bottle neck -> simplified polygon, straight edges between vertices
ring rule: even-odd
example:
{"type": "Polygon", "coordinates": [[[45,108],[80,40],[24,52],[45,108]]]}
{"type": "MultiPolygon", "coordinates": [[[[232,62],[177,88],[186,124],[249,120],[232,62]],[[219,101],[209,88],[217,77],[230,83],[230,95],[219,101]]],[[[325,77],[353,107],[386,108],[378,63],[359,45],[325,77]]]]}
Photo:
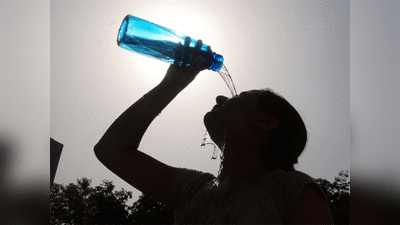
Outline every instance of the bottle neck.
{"type": "Polygon", "coordinates": [[[217,72],[222,68],[223,62],[223,57],[220,55],[213,52],[205,52],[201,55],[203,56],[202,66],[210,70],[216,71],[217,72]]]}
{"type": "Polygon", "coordinates": [[[210,69],[217,72],[222,68],[223,62],[223,56],[220,55],[215,53],[212,53],[213,58],[213,62],[212,63],[208,69],[210,69]]]}

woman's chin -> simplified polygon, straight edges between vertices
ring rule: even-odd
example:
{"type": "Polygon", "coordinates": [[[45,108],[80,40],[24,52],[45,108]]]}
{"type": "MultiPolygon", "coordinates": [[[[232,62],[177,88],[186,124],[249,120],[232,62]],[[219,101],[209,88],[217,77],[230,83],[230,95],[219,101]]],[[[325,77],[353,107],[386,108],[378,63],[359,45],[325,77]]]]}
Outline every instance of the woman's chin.
{"type": "Polygon", "coordinates": [[[221,119],[217,116],[216,112],[210,111],[204,116],[204,124],[206,128],[211,139],[215,144],[220,145],[221,142],[222,144],[223,138],[224,128],[223,130],[224,125],[222,124],[221,119]]]}
{"type": "Polygon", "coordinates": [[[221,130],[217,129],[213,129],[212,127],[208,127],[207,130],[211,140],[212,140],[220,149],[223,142],[223,137],[222,133],[223,133],[221,130]]]}
{"type": "Polygon", "coordinates": [[[203,120],[204,124],[208,131],[212,126],[212,112],[210,111],[211,112],[207,112],[204,117],[203,120]]]}

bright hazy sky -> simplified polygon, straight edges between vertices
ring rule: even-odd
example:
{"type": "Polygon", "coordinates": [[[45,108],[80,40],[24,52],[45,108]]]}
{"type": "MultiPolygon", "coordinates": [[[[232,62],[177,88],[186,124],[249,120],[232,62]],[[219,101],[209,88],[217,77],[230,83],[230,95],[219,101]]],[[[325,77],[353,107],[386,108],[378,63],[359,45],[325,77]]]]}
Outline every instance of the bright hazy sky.
{"type": "MultiPolygon", "coordinates": [[[[169,64],[139,55],[118,47],[116,39],[119,27],[124,17],[128,14],[162,25],[198,39],[211,46],[213,51],[224,56],[226,66],[231,74],[238,93],[252,89],[271,88],[286,98],[301,114],[308,129],[309,141],[295,168],[315,178],[322,178],[332,181],[341,170],[350,170],[350,1],[245,1],[241,0],[219,1],[131,1],[52,1],[50,18],[51,122],[51,137],[64,145],[55,180],[58,183],[76,183],[76,179],[83,177],[92,178],[92,185],[99,185],[103,179],[112,180],[117,187],[134,191],[134,201],[140,193],[107,169],[96,158],[92,149],[109,126],[122,112],[161,81],[169,64]]],[[[171,166],[191,168],[216,174],[219,167],[219,160],[210,160],[214,149],[210,146],[203,148],[199,147],[206,131],[202,118],[213,106],[217,95],[231,96],[229,90],[217,72],[204,71],[151,123],[140,145],[140,150],[171,166]]]]}

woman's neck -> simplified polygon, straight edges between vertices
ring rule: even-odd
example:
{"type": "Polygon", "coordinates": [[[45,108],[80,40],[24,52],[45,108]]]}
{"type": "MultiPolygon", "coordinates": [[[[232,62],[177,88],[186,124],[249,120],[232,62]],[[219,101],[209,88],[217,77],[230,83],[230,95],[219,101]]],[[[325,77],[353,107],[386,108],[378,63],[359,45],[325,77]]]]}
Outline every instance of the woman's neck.
{"type": "Polygon", "coordinates": [[[258,153],[259,143],[263,134],[249,131],[243,132],[228,132],[225,136],[224,144],[222,149],[223,155],[221,163],[221,169],[217,179],[219,183],[234,187],[244,185],[252,181],[260,176],[260,174],[264,172],[258,153]]]}
{"type": "Polygon", "coordinates": [[[224,157],[221,163],[222,168],[218,177],[219,183],[227,185],[231,187],[235,187],[244,185],[250,182],[259,177],[263,170],[258,156],[255,151],[247,150],[234,151],[230,151],[230,149],[224,149],[224,157]],[[241,152],[241,154],[232,154],[237,152],[241,152]]]}

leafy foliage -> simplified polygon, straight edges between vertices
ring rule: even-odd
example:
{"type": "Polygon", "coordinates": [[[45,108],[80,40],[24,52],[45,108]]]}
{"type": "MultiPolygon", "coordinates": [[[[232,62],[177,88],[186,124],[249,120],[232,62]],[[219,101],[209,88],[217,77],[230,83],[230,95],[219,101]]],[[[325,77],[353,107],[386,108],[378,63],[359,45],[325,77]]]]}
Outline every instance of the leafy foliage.
{"type": "MultiPolygon", "coordinates": [[[[51,211],[51,224],[173,224],[174,220],[173,210],[169,207],[143,194],[139,196],[139,199],[131,206],[126,205],[126,201],[132,198],[132,192],[123,190],[119,191],[115,191],[112,181],[103,180],[100,186],[91,187],[91,179],[83,178],[77,180],[77,184],[72,183],[65,185],[54,183],[50,195],[51,199],[50,203],[51,211]]],[[[349,224],[350,182],[346,180],[349,178],[349,171],[340,171],[333,183],[321,178],[315,179],[327,197],[331,211],[332,216],[335,224],[349,224]]]]}
{"type": "Polygon", "coordinates": [[[174,216],[173,209],[169,207],[162,203],[156,201],[150,197],[143,194],[139,196],[139,200],[135,202],[131,208],[131,213],[130,218],[133,224],[174,224],[174,216]]]}
{"type": "Polygon", "coordinates": [[[111,181],[103,180],[102,184],[93,188],[90,186],[91,180],[86,178],[77,179],[77,184],[70,183],[66,186],[54,183],[50,193],[51,224],[70,224],[115,223],[124,224],[129,223],[128,216],[128,208],[125,203],[128,199],[132,198],[132,192],[123,190],[119,191],[114,191],[114,186],[111,181]]]}
{"type": "Polygon", "coordinates": [[[349,224],[350,222],[349,201],[350,203],[350,181],[346,181],[349,177],[349,171],[341,171],[335,179],[333,183],[321,178],[316,179],[316,181],[319,185],[327,197],[331,211],[332,216],[335,224],[349,224]]]}

